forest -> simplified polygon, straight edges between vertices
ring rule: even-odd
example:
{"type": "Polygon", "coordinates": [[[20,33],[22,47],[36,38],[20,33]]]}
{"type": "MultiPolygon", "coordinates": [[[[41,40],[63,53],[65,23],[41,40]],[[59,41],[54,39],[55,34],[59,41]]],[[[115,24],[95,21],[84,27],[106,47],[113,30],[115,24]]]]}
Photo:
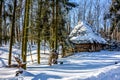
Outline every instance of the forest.
{"type": "MultiPolygon", "coordinates": [[[[74,49],[73,45],[70,40],[70,34],[71,32],[78,23],[79,21],[83,21],[87,22],[94,31],[93,32],[102,36],[107,42],[107,47],[103,49],[114,50],[114,49],[119,50],[120,46],[120,0],[0,0],[0,48],[4,45],[9,45],[8,65],[11,65],[12,63],[13,50],[13,46],[17,44],[19,46],[19,50],[21,50],[21,53],[19,53],[23,61],[23,62],[27,62],[26,55],[27,57],[28,48],[30,49],[35,45],[36,45],[37,63],[40,64],[41,62],[41,54],[40,49],[41,51],[41,45],[45,46],[47,44],[51,51],[52,49],[58,50],[59,46],[63,47],[62,48],[61,57],[66,57],[66,55],[74,51],[74,49]]],[[[24,65],[23,68],[26,69],[26,65],[24,65]]]]}
{"type": "Polygon", "coordinates": [[[120,80],[120,0],[0,0],[0,80],[120,80]]]}

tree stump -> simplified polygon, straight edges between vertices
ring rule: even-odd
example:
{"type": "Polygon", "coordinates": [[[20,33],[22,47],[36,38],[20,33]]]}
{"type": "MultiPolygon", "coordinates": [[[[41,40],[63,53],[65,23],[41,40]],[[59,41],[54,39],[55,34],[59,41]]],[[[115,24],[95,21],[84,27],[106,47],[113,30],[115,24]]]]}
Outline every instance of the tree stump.
{"type": "Polygon", "coordinates": [[[19,68],[24,66],[26,63],[23,63],[20,58],[14,56],[15,59],[18,64],[18,66],[19,68]]]}

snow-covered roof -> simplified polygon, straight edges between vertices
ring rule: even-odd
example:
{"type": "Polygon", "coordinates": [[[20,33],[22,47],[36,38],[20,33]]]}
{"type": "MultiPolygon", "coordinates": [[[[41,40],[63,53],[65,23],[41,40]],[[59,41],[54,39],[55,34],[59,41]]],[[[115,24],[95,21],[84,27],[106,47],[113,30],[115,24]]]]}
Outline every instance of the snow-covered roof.
{"type": "Polygon", "coordinates": [[[71,42],[72,41],[74,43],[80,44],[81,43],[95,43],[93,42],[105,44],[106,43],[105,39],[100,36],[100,34],[95,33],[92,28],[93,27],[89,26],[89,24],[85,22],[79,22],[77,26],[76,25],[72,31],[69,36],[71,42]]]}

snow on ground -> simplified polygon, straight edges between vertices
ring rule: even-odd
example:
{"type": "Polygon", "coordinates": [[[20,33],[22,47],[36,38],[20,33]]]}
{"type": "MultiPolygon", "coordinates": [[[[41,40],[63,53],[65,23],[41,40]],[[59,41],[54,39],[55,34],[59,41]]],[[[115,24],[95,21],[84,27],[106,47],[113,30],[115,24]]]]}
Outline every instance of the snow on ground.
{"type": "MultiPolygon", "coordinates": [[[[23,74],[18,77],[15,77],[15,72],[19,69],[15,68],[6,68],[3,66],[7,65],[8,55],[8,47],[6,46],[4,46],[0,48],[0,80],[18,80],[16,79],[23,80],[120,80],[120,52],[114,51],[110,51],[92,52],[86,52],[76,53],[76,54],[66,58],[60,58],[59,61],[63,61],[63,64],[61,65],[59,64],[51,66],[47,65],[48,54],[41,54],[41,65],[36,64],[36,50],[34,49],[32,49],[33,59],[34,62],[27,64],[27,70],[24,71],[23,74]],[[114,63],[117,62],[117,64],[114,63]]],[[[13,50],[13,54],[21,53],[20,52],[20,50],[19,50],[15,48],[13,50]]],[[[31,57],[29,57],[31,55],[28,55],[28,59],[29,58],[27,61],[29,62],[31,61],[31,57]]],[[[14,57],[12,60],[12,63],[15,63],[14,57]]]]}

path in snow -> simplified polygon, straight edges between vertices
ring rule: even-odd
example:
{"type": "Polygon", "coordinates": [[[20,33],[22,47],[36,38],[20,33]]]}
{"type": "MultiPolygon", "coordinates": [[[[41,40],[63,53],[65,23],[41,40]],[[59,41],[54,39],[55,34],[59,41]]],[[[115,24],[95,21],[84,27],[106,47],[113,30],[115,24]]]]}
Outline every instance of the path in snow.
{"type": "MultiPolygon", "coordinates": [[[[119,52],[111,51],[113,52],[108,51],[94,52],[82,52],[66,58],[62,58],[58,60],[65,62],[61,66],[60,64],[51,66],[47,65],[46,66],[47,62],[48,55],[44,54],[41,54],[42,58],[41,56],[42,65],[40,65],[36,64],[36,52],[35,50],[31,52],[34,53],[33,58],[34,58],[34,62],[27,65],[27,69],[23,74],[24,80],[40,80],[38,79],[45,80],[84,80],[82,79],[87,80],[119,80],[120,68],[119,63],[117,64],[114,63],[116,62],[120,62],[120,54],[119,52]],[[117,71],[117,72],[114,71],[118,70],[117,71]]],[[[5,48],[0,49],[0,53],[3,53],[0,56],[0,79],[4,78],[8,78],[12,80],[15,75],[16,68],[4,68],[3,65],[6,64],[7,64],[8,54],[7,49],[5,48]]],[[[14,53],[20,52],[19,50],[15,49],[14,48],[14,53]]],[[[28,58],[29,63],[31,60],[30,55],[28,58]]],[[[14,59],[13,62],[14,64],[14,59]]]]}
{"type": "Polygon", "coordinates": [[[38,77],[40,74],[44,74],[44,77],[49,75],[53,76],[59,76],[59,78],[54,78],[54,77],[50,80],[58,79],[63,80],[69,80],[84,79],[88,78],[88,80],[90,79],[92,80],[91,76],[95,76],[94,79],[96,78],[96,80],[97,80],[96,76],[102,75],[102,73],[105,73],[113,69],[115,69],[119,67],[119,66],[116,65],[115,62],[120,62],[120,56],[119,52],[112,52],[106,51],[103,51],[99,52],[91,52],[93,53],[85,52],[79,53],[77,54],[64,59],[59,59],[65,62],[64,63],[63,65],[56,65],[49,67],[51,66],[45,65],[31,65],[31,67],[28,67],[27,70],[28,71],[32,73],[34,73],[35,76],[32,78],[35,78],[37,76],[38,80],[40,78],[41,80],[41,77],[38,77]]]}

